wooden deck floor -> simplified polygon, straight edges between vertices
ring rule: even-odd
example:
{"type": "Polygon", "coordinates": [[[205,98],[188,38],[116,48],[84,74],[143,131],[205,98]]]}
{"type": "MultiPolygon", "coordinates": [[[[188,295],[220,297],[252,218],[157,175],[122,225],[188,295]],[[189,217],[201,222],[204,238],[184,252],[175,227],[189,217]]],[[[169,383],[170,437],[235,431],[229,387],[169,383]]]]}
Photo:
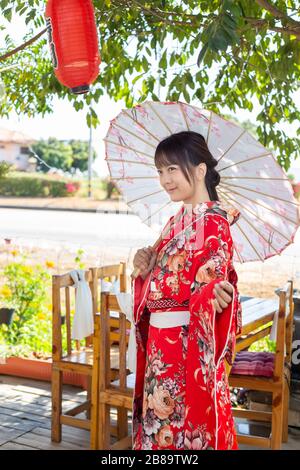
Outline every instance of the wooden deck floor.
{"type": "MultiPolygon", "coordinates": [[[[0,450],[89,450],[89,432],[85,430],[74,428],[62,425],[62,439],[61,443],[53,443],[50,438],[51,418],[51,388],[50,383],[6,376],[0,376],[0,450]]],[[[85,397],[85,392],[76,387],[64,386],[64,405],[67,409],[74,404],[83,402],[85,397]]],[[[289,440],[287,444],[283,444],[282,449],[289,450],[300,450],[300,429],[289,429],[289,440]]],[[[253,447],[247,446],[240,446],[241,450],[255,449],[253,447]]]]}
{"type": "MultiPolygon", "coordinates": [[[[70,427],[63,425],[63,440],[58,444],[51,442],[50,436],[51,422],[51,388],[49,383],[20,378],[5,376],[0,376],[0,450],[84,450],[89,449],[89,432],[85,430],[70,427]]],[[[77,388],[69,386],[64,386],[64,396],[66,400],[64,404],[68,409],[73,404],[79,403],[84,401],[85,392],[77,388]]]]}

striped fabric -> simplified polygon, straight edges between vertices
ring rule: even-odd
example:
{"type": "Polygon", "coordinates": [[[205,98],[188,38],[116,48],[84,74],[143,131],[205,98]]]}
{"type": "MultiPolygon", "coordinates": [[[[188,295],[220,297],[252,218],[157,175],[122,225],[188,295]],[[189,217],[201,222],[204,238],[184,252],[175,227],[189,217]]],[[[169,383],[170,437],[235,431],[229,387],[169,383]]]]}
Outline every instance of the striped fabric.
{"type": "Polygon", "coordinates": [[[254,352],[242,351],[237,354],[234,363],[231,370],[231,374],[240,375],[262,376],[267,377],[272,377],[274,368],[274,360],[275,356],[273,353],[265,352],[254,352]]]}

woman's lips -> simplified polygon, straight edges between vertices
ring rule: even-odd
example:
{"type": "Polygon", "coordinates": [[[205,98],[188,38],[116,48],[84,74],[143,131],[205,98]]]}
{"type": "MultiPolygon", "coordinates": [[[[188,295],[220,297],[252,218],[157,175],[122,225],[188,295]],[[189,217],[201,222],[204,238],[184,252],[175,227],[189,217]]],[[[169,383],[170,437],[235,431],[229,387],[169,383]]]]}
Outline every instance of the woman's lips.
{"type": "Polygon", "coordinates": [[[174,188],[170,189],[167,189],[167,192],[172,192],[176,190],[178,188],[174,188]]]}

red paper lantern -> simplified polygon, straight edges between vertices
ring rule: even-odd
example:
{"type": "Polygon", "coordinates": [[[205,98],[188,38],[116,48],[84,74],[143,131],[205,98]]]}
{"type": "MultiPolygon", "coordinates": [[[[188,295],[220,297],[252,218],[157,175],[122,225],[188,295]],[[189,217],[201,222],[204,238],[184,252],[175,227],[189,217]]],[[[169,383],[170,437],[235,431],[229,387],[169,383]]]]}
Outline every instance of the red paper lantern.
{"type": "Polygon", "coordinates": [[[48,33],[51,53],[57,79],[64,85],[70,88],[75,94],[85,93],[89,90],[89,86],[97,77],[99,73],[99,65],[101,62],[99,51],[97,33],[93,6],[91,0],[48,0],[45,13],[48,29],[48,33]]]}

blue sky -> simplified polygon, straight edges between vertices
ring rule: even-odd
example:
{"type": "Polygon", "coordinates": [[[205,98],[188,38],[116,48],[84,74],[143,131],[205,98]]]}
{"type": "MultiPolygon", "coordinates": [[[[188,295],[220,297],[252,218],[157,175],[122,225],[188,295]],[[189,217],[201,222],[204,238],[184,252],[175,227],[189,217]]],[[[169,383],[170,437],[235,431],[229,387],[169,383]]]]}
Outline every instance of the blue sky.
{"type": "MultiPolygon", "coordinates": [[[[53,113],[48,115],[43,118],[39,116],[32,118],[28,118],[24,116],[18,116],[14,113],[7,119],[1,118],[1,127],[6,127],[12,129],[21,131],[38,139],[53,136],[59,139],[70,139],[75,138],[88,140],[89,136],[89,130],[86,124],[86,109],[76,112],[68,100],[53,99],[53,113]]],[[[108,174],[107,167],[103,157],[104,151],[104,145],[102,140],[108,129],[110,120],[114,118],[125,106],[123,102],[114,102],[105,94],[94,108],[98,114],[101,122],[97,129],[93,130],[93,146],[97,153],[98,157],[94,165],[94,169],[102,176],[108,174]]],[[[16,42],[16,44],[21,44],[24,35],[26,31],[26,26],[23,21],[18,17],[14,17],[12,24],[6,23],[8,31],[16,42]]],[[[254,102],[254,108],[252,112],[243,109],[239,110],[239,120],[249,119],[255,123],[255,117],[258,113],[260,109],[258,102],[254,102]]],[[[290,172],[295,174],[300,181],[300,158],[292,164],[290,172]]],[[[295,135],[297,125],[292,126],[288,124],[282,124],[282,128],[291,136],[295,135]]],[[[294,97],[296,102],[300,104],[300,90],[294,97]]],[[[191,104],[201,107],[200,101],[193,101],[191,104]]],[[[160,99],[164,101],[164,90],[161,90],[160,99]]],[[[0,32],[0,41],[3,42],[4,33],[0,32]]],[[[225,107],[223,112],[229,112],[225,107]]]]}

